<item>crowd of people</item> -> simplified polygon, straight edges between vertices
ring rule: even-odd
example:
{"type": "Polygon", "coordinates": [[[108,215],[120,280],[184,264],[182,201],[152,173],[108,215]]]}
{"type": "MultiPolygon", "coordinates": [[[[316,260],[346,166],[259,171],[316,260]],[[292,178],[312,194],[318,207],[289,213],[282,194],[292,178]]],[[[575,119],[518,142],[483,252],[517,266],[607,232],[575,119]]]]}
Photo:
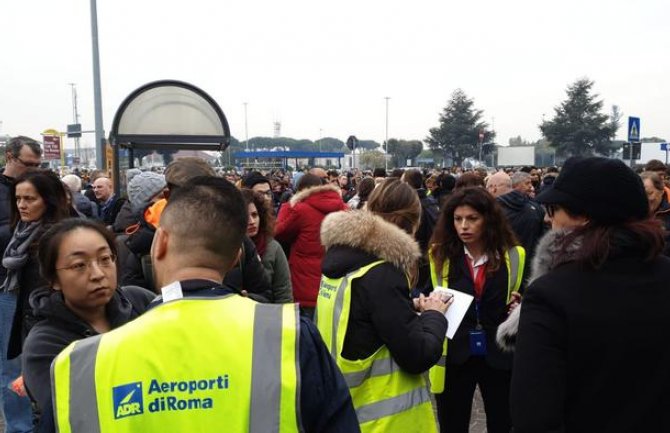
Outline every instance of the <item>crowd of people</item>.
{"type": "Polygon", "coordinates": [[[7,433],[120,431],[127,432],[209,431],[254,432],[468,432],[475,388],[481,391],[489,432],[614,432],[669,431],[665,392],[670,383],[670,349],[661,342],[670,335],[665,315],[670,306],[670,188],[667,165],[652,160],[637,173],[618,160],[597,157],[568,159],[562,167],[508,169],[491,172],[485,169],[340,171],[312,168],[292,173],[284,170],[218,173],[203,160],[191,157],[174,160],[162,173],[132,169],[125,172],[125,195],[118,194],[106,173],[62,176],[39,168],[42,151],[38,141],[17,136],[7,144],[6,165],[0,179],[0,248],[4,252],[0,272],[0,332],[2,405],[7,433]],[[446,288],[474,297],[452,338],[446,338],[454,298],[446,288]]]}

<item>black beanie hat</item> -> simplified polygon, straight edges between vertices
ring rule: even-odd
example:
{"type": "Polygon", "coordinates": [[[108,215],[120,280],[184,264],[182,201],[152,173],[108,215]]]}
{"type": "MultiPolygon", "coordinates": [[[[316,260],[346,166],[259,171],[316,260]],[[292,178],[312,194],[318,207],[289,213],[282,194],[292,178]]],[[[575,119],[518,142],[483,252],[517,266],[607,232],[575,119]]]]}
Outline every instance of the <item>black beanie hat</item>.
{"type": "Polygon", "coordinates": [[[548,188],[537,196],[537,201],[544,204],[550,204],[562,206],[571,213],[588,217],[592,220],[608,224],[614,224],[632,220],[640,220],[648,217],[648,202],[641,178],[636,174],[620,160],[600,157],[578,158],[568,159],[552,186],[548,188]]]}

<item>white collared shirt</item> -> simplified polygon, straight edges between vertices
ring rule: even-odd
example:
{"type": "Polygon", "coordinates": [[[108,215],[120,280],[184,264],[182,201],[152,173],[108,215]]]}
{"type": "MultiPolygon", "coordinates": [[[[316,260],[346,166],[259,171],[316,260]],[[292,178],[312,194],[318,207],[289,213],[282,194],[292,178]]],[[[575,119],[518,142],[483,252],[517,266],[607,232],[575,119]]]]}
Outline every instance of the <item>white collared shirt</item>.
{"type": "Polygon", "coordinates": [[[473,273],[473,279],[477,280],[476,279],[486,263],[488,262],[488,257],[486,254],[482,255],[475,263],[473,256],[468,249],[464,244],[464,251],[467,258],[472,265],[473,273]]]}

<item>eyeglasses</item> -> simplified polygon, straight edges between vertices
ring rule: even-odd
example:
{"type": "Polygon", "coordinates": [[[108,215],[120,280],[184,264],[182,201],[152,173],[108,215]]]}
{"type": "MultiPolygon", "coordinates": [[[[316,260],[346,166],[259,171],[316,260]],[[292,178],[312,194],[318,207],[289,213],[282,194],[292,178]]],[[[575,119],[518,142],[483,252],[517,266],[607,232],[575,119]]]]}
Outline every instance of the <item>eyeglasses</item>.
{"type": "Polygon", "coordinates": [[[79,261],[68,266],[55,269],[58,270],[67,270],[75,272],[79,274],[83,274],[91,270],[92,264],[94,261],[100,269],[104,269],[112,267],[115,264],[116,258],[114,254],[105,254],[94,259],[84,260],[79,261]]]}
{"type": "Polygon", "coordinates": [[[40,167],[41,163],[39,162],[27,162],[23,160],[19,157],[13,157],[24,166],[26,167],[30,167],[35,168],[40,167]]]}

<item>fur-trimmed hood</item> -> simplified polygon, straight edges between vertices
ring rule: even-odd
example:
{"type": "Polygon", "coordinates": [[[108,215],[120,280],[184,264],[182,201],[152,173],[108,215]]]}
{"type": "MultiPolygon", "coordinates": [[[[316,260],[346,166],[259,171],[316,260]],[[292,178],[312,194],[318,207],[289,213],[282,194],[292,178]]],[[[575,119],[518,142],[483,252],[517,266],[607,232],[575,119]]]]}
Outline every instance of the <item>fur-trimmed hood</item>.
{"type": "MultiPolygon", "coordinates": [[[[567,245],[564,252],[560,252],[566,237],[572,231],[563,229],[565,230],[551,230],[544,235],[538,243],[535,255],[531,264],[531,273],[525,285],[530,286],[534,281],[561,265],[575,260],[577,254],[581,247],[581,239],[577,238],[567,245]]],[[[518,306],[502,324],[498,327],[497,336],[497,340],[499,347],[506,351],[513,351],[515,344],[518,330],[521,306],[518,306]]]]}
{"type": "Polygon", "coordinates": [[[316,194],[327,192],[333,192],[337,193],[341,201],[341,189],[331,184],[326,184],[307,188],[297,193],[292,196],[289,202],[291,207],[295,207],[295,204],[306,201],[310,197],[316,194]]]}
{"type": "Polygon", "coordinates": [[[412,236],[393,224],[370,212],[363,210],[355,210],[353,211],[332,213],[327,216],[321,225],[321,242],[327,251],[336,246],[345,246],[361,250],[365,253],[386,261],[405,272],[410,272],[415,266],[417,261],[421,254],[417,243],[412,236]]]}

